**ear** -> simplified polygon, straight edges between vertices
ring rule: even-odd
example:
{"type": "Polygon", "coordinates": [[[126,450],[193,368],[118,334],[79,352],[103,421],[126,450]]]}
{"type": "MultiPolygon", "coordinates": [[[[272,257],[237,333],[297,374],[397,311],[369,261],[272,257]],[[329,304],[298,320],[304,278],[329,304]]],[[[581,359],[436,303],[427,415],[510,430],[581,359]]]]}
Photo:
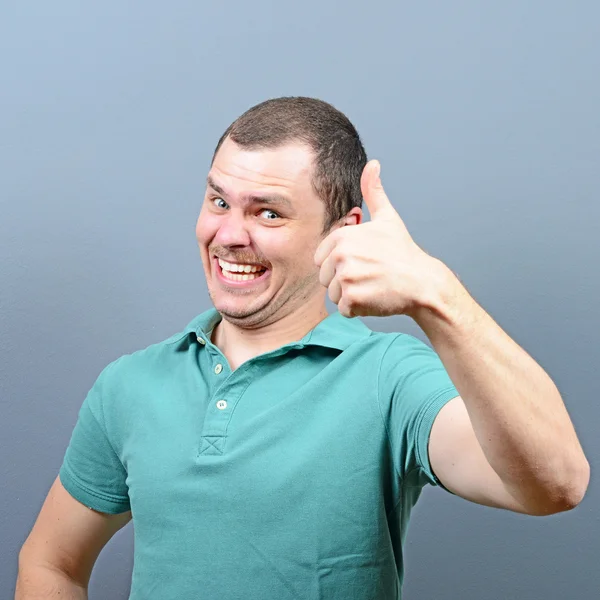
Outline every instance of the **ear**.
{"type": "Polygon", "coordinates": [[[349,212],[344,219],[344,225],[357,225],[361,224],[364,220],[364,216],[361,207],[353,207],[349,212]]]}

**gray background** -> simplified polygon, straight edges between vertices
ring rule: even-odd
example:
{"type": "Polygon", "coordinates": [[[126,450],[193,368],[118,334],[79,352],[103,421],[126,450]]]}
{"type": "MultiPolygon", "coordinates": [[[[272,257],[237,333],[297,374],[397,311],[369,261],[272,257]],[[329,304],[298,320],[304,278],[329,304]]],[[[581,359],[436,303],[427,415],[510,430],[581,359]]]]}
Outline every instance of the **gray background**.
{"type": "MultiPolygon", "coordinates": [[[[593,468],[588,496],[574,511],[540,519],[476,505],[428,486],[415,510],[406,547],[405,599],[588,599],[599,590],[600,489],[594,471],[598,463],[598,256],[600,133],[600,9],[597,2],[516,1],[490,2],[265,2],[0,2],[0,336],[0,470],[0,598],[13,597],[18,552],[60,467],[83,398],[104,366],[117,357],[166,338],[210,306],[194,232],[210,157],[219,135],[243,110],[271,96],[306,95],[324,98],[345,112],[360,130],[370,158],[380,158],[384,187],[418,243],[452,267],[481,305],[550,373],[561,391],[593,468]]],[[[127,599],[132,565],[133,533],[131,522],[111,540],[99,557],[90,584],[91,599],[127,599]]],[[[363,319],[372,329],[424,335],[408,317],[363,319]]]]}

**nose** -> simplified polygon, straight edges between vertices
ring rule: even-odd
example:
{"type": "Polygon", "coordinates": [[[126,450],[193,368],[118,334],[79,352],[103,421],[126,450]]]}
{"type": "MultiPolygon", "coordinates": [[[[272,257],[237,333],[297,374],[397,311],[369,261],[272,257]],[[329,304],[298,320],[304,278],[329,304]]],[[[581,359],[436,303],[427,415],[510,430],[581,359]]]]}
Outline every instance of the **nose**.
{"type": "Polygon", "coordinates": [[[214,237],[214,243],[225,247],[232,246],[248,246],[250,243],[250,237],[247,226],[244,220],[243,216],[234,214],[233,210],[226,215],[222,216],[219,220],[219,226],[216,234],[214,237]]]}

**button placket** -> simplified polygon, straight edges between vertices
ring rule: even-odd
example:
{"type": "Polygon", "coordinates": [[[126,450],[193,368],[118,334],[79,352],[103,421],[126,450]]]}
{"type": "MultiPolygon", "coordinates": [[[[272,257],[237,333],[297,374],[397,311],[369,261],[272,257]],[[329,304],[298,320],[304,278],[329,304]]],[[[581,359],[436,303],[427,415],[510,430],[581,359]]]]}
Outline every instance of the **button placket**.
{"type": "Polygon", "coordinates": [[[213,387],[202,428],[200,445],[197,456],[201,457],[210,455],[215,456],[222,455],[225,451],[228,430],[237,404],[241,399],[259,367],[254,362],[248,361],[244,363],[233,373],[229,368],[226,358],[220,354],[207,344],[206,349],[209,350],[212,358],[220,362],[212,364],[216,367],[219,363],[222,367],[222,373],[228,376],[220,379],[219,385],[213,378],[213,387]]]}

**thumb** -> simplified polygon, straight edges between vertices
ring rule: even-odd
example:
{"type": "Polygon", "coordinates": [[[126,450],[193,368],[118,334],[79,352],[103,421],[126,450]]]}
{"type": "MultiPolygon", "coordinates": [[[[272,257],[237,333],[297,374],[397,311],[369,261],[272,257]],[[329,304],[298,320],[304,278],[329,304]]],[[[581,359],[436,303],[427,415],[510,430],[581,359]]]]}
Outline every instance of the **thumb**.
{"type": "Polygon", "coordinates": [[[392,213],[397,214],[386,194],[381,183],[380,174],[381,167],[379,161],[375,160],[371,160],[366,165],[361,176],[361,188],[362,194],[370,214],[371,220],[388,216],[392,213]]]}

